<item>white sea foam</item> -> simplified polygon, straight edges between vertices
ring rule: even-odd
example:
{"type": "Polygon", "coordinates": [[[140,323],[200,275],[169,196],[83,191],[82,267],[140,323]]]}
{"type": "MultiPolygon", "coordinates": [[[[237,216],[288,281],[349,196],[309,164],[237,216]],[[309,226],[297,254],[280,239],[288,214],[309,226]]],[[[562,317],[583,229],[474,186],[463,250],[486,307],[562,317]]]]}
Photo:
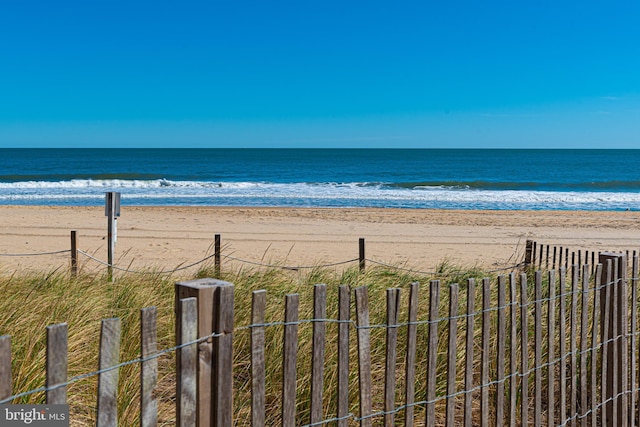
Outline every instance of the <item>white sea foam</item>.
{"type": "Polygon", "coordinates": [[[88,179],[56,182],[38,181],[7,183],[0,183],[0,204],[54,204],[59,205],[100,204],[106,191],[121,191],[124,204],[137,205],[235,205],[332,206],[336,207],[349,206],[480,209],[543,209],[640,210],[640,192],[576,192],[509,190],[488,190],[441,186],[405,188],[376,183],[357,182],[347,183],[290,183],[174,181],[164,179],[152,180],[92,180],[88,179]]]}

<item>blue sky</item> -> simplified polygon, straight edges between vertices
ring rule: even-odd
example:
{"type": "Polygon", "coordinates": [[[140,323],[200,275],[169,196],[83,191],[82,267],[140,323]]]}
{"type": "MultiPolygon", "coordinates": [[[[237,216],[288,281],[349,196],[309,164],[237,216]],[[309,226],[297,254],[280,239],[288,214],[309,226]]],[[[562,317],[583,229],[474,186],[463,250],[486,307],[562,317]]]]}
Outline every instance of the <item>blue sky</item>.
{"type": "Polygon", "coordinates": [[[640,148],[640,5],[639,1],[437,2],[318,1],[296,2],[167,2],[161,1],[59,2],[26,0],[3,5],[0,26],[0,147],[443,147],[640,148]]]}

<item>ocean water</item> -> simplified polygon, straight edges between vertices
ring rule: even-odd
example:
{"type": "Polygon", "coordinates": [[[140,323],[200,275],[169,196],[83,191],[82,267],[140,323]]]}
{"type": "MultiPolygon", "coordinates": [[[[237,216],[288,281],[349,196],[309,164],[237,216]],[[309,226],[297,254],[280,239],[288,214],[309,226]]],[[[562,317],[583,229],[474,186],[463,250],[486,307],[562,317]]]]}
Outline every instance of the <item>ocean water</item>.
{"type": "Polygon", "coordinates": [[[121,191],[123,205],[293,206],[300,207],[389,207],[408,208],[554,210],[640,210],[640,150],[545,150],[351,149],[0,149],[0,205],[104,205],[104,192],[121,191]]]}

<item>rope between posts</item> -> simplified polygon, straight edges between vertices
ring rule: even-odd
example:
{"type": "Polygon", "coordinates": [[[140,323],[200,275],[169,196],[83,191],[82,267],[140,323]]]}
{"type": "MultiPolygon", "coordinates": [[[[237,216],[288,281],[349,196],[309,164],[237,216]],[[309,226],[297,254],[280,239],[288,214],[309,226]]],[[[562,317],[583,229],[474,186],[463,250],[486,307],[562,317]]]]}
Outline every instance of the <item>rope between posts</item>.
{"type": "Polygon", "coordinates": [[[59,250],[61,251],[43,252],[39,253],[35,253],[9,254],[0,254],[0,256],[9,257],[24,257],[35,256],[50,255],[54,255],[71,252],[71,250],[59,250]]]}
{"type": "MultiPolygon", "coordinates": [[[[247,260],[228,255],[218,255],[221,257],[243,263],[264,267],[295,271],[306,269],[334,267],[360,261],[360,258],[355,258],[343,261],[333,263],[312,265],[286,266],[247,260]]],[[[187,265],[168,270],[158,271],[149,271],[135,270],[119,267],[101,260],[82,250],[78,250],[77,252],[100,264],[114,269],[118,271],[141,274],[169,274],[188,269],[214,258],[216,254],[210,255],[202,259],[187,265]]],[[[405,268],[367,258],[365,260],[371,263],[389,268],[412,273],[427,275],[437,275],[443,273],[433,272],[429,272],[405,268]]],[[[70,250],[55,251],[27,254],[0,254],[0,257],[21,257],[64,254],[72,252],[70,250]]],[[[515,269],[521,267],[524,263],[519,263],[514,265],[488,271],[490,273],[515,269]]]]}
{"type": "Polygon", "coordinates": [[[348,260],[334,263],[318,265],[310,266],[284,266],[273,264],[268,264],[245,260],[231,256],[227,255],[222,255],[222,257],[244,263],[260,266],[274,268],[279,268],[289,270],[294,270],[307,269],[320,268],[331,267],[350,263],[360,260],[357,258],[348,260]]]}
{"type": "Polygon", "coordinates": [[[193,263],[185,266],[175,268],[175,269],[156,272],[157,271],[146,271],[125,269],[108,263],[98,259],[87,253],[78,249],[78,252],[97,262],[101,264],[119,271],[141,274],[168,274],[187,269],[193,267],[206,261],[214,257],[215,254],[211,255],[193,263]]]}

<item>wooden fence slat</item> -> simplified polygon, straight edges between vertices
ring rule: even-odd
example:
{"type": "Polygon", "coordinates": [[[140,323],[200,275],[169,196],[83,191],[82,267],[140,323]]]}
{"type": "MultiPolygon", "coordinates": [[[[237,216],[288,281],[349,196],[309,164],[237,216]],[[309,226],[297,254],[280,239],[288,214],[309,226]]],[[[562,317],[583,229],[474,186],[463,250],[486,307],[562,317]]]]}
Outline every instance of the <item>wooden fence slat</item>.
{"type": "Polygon", "coordinates": [[[535,370],[534,375],[534,427],[540,427],[542,424],[542,339],[542,271],[536,270],[534,278],[534,289],[535,293],[534,310],[534,366],[535,370]]]}
{"type": "Polygon", "coordinates": [[[53,389],[50,388],[67,381],[68,358],[68,328],[66,323],[47,326],[46,376],[46,402],[51,405],[62,404],[66,404],[67,398],[67,387],[64,386],[53,389]]]}
{"type": "Polygon", "coordinates": [[[285,305],[285,318],[284,337],[283,360],[282,412],[282,427],[294,427],[296,424],[296,371],[298,336],[299,294],[291,294],[286,296],[285,305]]]}
{"type": "Polygon", "coordinates": [[[587,366],[588,330],[589,329],[588,320],[589,304],[588,306],[589,290],[589,265],[585,264],[582,268],[582,299],[581,303],[580,350],[580,405],[581,409],[580,413],[582,426],[587,427],[588,423],[588,418],[587,413],[589,404],[588,399],[587,366]]]}
{"type": "Polygon", "coordinates": [[[11,358],[11,337],[7,335],[0,336],[0,401],[12,396],[12,381],[11,358]]]}
{"type": "Polygon", "coordinates": [[[498,316],[497,323],[497,343],[496,366],[496,427],[501,427],[504,425],[505,409],[505,358],[506,336],[506,278],[503,274],[498,277],[498,308],[497,312],[498,316]]]}
{"type": "Polygon", "coordinates": [[[324,377],[324,368],[326,333],[326,322],[317,320],[326,318],[326,284],[319,284],[314,286],[314,316],[312,346],[312,370],[311,391],[310,414],[310,424],[321,422],[323,415],[323,399],[324,377]]]}
{"type": "Polygon", "coordinates": [[[157,385],[158,369],[158,358],[149,358],[157,353],[157,311],[156,307],[148,307],[142,309],[140,313],[141,331],[141,355],[142,361],[141,365],[140,412],[141,427],[152,427],[157,425],[158,413],[158,409],[157,400],[155,396],[155,390],[157,385]]]}
{"type": "Polygon", "coordinates": [[[520,292],[521,322],[521,409],[520,414],[522,427],[526,427],[528,424],[528,387],[529,369],[528,360],[529,356],[528,349],[528,295],[527,276],[523,273],[520,277],[520,282],[521,288],[520,292]]]}
{"type": "Polygon", "coordinates": [[[440,280],[430,280],[430,297],[429,320],[429,333],[427,353],[427,383],[425,423],[426,427],[434,427],[436,415],[435,410],[436,384],[437,372],[438,327],[439,311],[440,280]]]}
{"type": "Polygon", "coordinates": [[[542,269],[542,265],[544,250],[544,245],[540,244],[539,251],[538,269],[542,269]]]}
{"type": "Polygon", "coordinates": [[[567,320],[566,311],[566,272],[565,268],[561,266],[559,270],[559,312],[558,327],[559,361],[559,394],[558,398],[560,403],[559,412],[560,417],[559,420],[560,424],[565,425],[567,413],[567,381],[566,358],[566,324],[567,320]]]}
{"type": "Polygon", "coordinates": [[[360,427],[372,427],[372,422],[371,416],[372,412],[372,392],[370,336],[369,321],[368,292],[366,285],[355,289],[356,315],[357,324],[359,381],[360,397],[360,427]]]}
{"type": "Polygon", "coordinates": [[[619,307],[620,312],[618,318],[620,329],[618,333],[620,337],[619,342],[619,373],[618,377],[620,384],[618,391],[621,393],[619,400],[620,413],[619,415],[620,425],[624,426],[628,425],[629,415],[629,409],[628,405],[629,399],[628,389],[629,381],[629,357],[628,353],[629,349],[628,341],[629,333],[628,328],[629,324],[628,319],[629,315],[628,306],[628,300],[627,283],[628,275],[627,271],[628,263],[627,264],[628,254],[623,254],[619,258],[619,276],[618,291],[620,292],[619,301],[619,307]]]}
{"type": "Polygon", "coordinates": [[[414,414],[415,412],[413,404],[415,403],[415,378],[417,339],[417,324],[418,300],[419,284],[415,282],[410,285],[408,309],[407,339],[406,362],[405,379],[406,377],[405,390],[405,427],[412,427],[414,423],[414,414]]]}
{"type": "Polygon", "coordinates": [[[571,427],[576,427],[577,423],[577,417],[574,415],[577,414],[577,393],[578,389],[577,378],[577,318],[578,292],[578,287],[580,270],[578,265],[573,265],[571,292],[570,329],[570,382],[571,386],[570,401],[571,427]]]}
{"type": "Polygon", "coordinates": [[[482,282],[482,293],[483,297],[482,304],[482,317],[481,372],[481,402],[480,406],[481,426],[489,426],[490,411],[489,402],[489,373],[490,343],[491,339],[490,332],[490,316],[491,312],[490,291],[490,279],[484,278],[482,282]]]}
{"type": "Polygon", "coordinates": [[[533,261],[533,255],[535,252],[534,246],[534,242],[532,240],[528,240],[526,241],[525,252],[525,266],[527,267],[531,266],[531,265],[533,261]]]}
{"type": "Polygon", "coordinates": [[[119,318],[102,319],[99,356],[99,368],[100,372],[98,380],[97,427],[115,427],[118,425],[117,410],[117,392],[118,386],[119,368],[108,369],[115,366],[119,363],[121,324],[119,318]]]}
{"type": "Polygon", "coordinates": [[[258,290],[252,292],[252,305],[251,324],[253,325],[251,331],[251,353],[252,399],[252,427],[264,427],[265,423],[265,326],[255,326],[265,324],[266,290],[258,290]]]}
{"type": "Polygon", "coordinates": [[[608,342],[611,337],[610,330],[610,312],[612,290],[611,283],[612,274],[611,267],[611,260],[606,260],[606,268],[601,272],[605,277],[602,284],[604,295],[600,302],[603,303],[601,317],[601,341],[602,345],[601,352],[601,399],[600,404],[602,405],[601,412],[601,425],[613,425],[610,423],[611,417],[610,403],[605,403],[612,394],[610,387],[609,375],[611,370],[610,365],[611,361],[609,355],[609,349],[611,344],[608,342]]]}
{"type": "Polygon", "coordinates": [[[630,338],[629,342],[630,350],[630,381],[629,388],[631,391],[630,396],[629,406],[631,410],[630,419],[630,426],[635,427],[638,414],[636,406],[638,401],[637,379],[636,375],[637,369],[637,357],[638,351],[636,334],[638,333],[637,320],[637,300],[638,294],[637,290],[638,282],[638,266],[639,262],[638,257],[634,251],[632,262],[631,295],[630,338]]]}
{"type": "Polygon", "coordinates": [[[211,375],[211,384],[212,398],[210,406],[212,423],[217,427],[231,427],[232,423],[233,391],[233,341],[234,289],[233,283],[218,281],[214,288],[213,309],[212,314],[214,335],[212,339],[213,349],[211,375]]]}
{"type": "Polygon", "coordinates": [[[445,426],[456,426],[455,418],[456,410],[455,400],[457,367],[456,363],[457,359],[457,327],[458,303],[459,285],[457,283],[449,285],[449,330],[447,370],[447,387],[446,410],[446,415],[445,426]]]}
{"type": "Polygon", "coordinates": [[[555,319],[556,301],[556,273],[554,269],[548,272],[549,297],[547,317],[548,319],[547,326],[548,330],[547,334],[547,358],[548,362],[547,377],[547,426],[555,426],[555,370],[556,366],[555,355],[555,335],[556,323],[555,319]]]}
{"type": "Polygon", "coordinates": [[[213,367],[212,371],[213,411],[212,418],[216,427],[231,427],[233,423],[233,342],[234,320],[234,286],[230,283],[219,283],[214,292],[214,331],[216,335],[213,341],[213,367]]]}
{"type": "Polygon", "coordinates": [[[474,385],[473,381],[474,371],[474,353],[475,297],[475,279],[471,278],[467,281],[466,335],[465,354],[465,390],[467,390],[464,396],[464,423],[465,427],[469,427],[473,426],[473,393],[469,391],[473,389],[474,385]]]}
{"type": "Polygon", "coordinates": [[[550,246],[548,245],[546,245],[546,256],[545,269],[549,270],[549,262],[550,250],[550,246]]]}
{"type": "Polygon", "coordinates": [[[517,320],[518,306],[516,293],[517,289],[516,274],[512,272],[509,276],[509,285],[510,317],[510,373],[509,396],[510,400],[509,407],[509,427],[515,427],[518,421],[517,414],[517,401],[518,393],[517,386],[518,376],[517,353],[517,336],[518,324],[517,320]]]}
{"type": "Polygon", "coordinates": [[[622,425],[619,418],[620,413],[619,406],[620,401],[618,393],[621,391],[619,387],[620,371],[619,356],[620,358],[620,340],[619,336],[620,332],[619,324],[620,308],[619,306],[620,296],[619,275],[617,259],[614,258],[613,266],[612,289],[612,311],[611,315],[612,329],[611,341],[612,355],[611,363],[613,376],[611,377],[613,403],[612,401],[612,419],[616,427],[622,425]]]}
{"type": "Polygon", "coordinates": [[[398,322],[400,295],[400,289],[395,288],[393,289],[387,289],[387,316],[386,339],[385,374],[384,407],[385,414],[384,417],[384,423],[385,427],[393,427],[395,422],[395,412],[396,374],[395,369],[396,365],[398,330],[397,326],[398,322]]]}
{"type": "Polygon", "coordinates": [[[341,285],[339,288],[339,302],[338,311],[339,315],[338,336],[338,378],[337,405],[338,427],[348,427],[349,403],[349,343],[350,299],[351,299],[349,286],[341,285]]]}
{"type": "Polygon", "coordinates": [[[176,415],[178,427],[195,427],[197,419],[197,381],[198,347],[196,341],[198,334],[198,303],[195,297],[178,300],[178,310],[179,316],[176,320],[177,328],[180,332],[178,335],[176,345],[181,346],[177,352],[180,357],[180,363],[177,369],[176,396],[176,415]],[[193,342],[194,343],[184,346],[182,345],[193,342]]]}
{"type": "Polygon", "coordinates": [[[591,427],[598,427],[598,413],[602,413],[598,409],[598,403],[599,403],[597,395],[598,385],[600,383],[597,378],[598,366],[598,332],[600,329],[600,300],[601,292],[600,292],[602,264],[598,264],[595,270],[593,300],[592,328],[591,347],[590,353],[591,355],[591,401],[590,406],[593,412],[591,414],[591,427]]]}

